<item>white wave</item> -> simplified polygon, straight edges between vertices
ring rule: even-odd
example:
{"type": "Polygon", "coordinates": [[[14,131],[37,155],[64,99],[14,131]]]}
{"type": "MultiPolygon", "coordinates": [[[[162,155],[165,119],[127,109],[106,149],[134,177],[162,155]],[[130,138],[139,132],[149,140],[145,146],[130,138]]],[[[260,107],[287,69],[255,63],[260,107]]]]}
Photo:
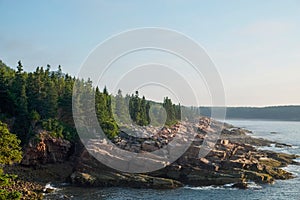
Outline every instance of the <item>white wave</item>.
{"type": "Polygon", "coordinates": [[[297,158],[293,160],[296,162],[300,162],[300,158],[297,158]]]}
{"type": "Polygon", "coordinates": [[[51,183],[47,183],[44,188],[43,191],[44,192],[46,192],[48,190],[57,191],[61,190],[61,189],[54,187],[51,183]]]}
{"type": "Polygon", "coordinates": [[[254,182],[247,182],[249,190],[250,189],[255,189],[253,190],[262,189],[262,186],[257,184],[254,182]]]}
{"type": "Polygon", "coordinates": [[[286,167],[281,168],[291,173],[296,176],[299,176],[300,174],[300,166],[298,165],[289,165],[286,167]]]}
{"type": "MultiPolygon", "coordinates": [[[[186,189],[197,190],[226,190],[224,189],[229,190],[227,189],[233,190],[237,190],[237,188],[228,187],[220,186],[202,186],[196,187],[188,186],[183,187],[186,189]]],[[[225,184],[228,185],[230,184],[225,184]]]]}
{"type": "Polygon", "coordinates": [[[69,186],[71,184],[69,183],[60,183],[59,186],[69,186]]]}
{"type": "MultiPolygon", "coordinates": [[[[238,188],[231,187],[235,184],[233,183],[228,183],[230,184],[226,184],[222,186],[201,186],[197,187],[187,186],[183,187],[186,189],[197,190],[238,190],[238,188]]],[[[248,186],[248,190],[249,189],[255,190],[262,189],[262,186],[257,184],[254,182],[247,182],[248,186]]]]}
{"type": "Polygon", "coordinates": [[[277,144],[273,143],[269,145],[271,146],[269,147],[276,148],[275,145],[277,144]]]}
{"type": "Polygon", "coordinates": [[[225,184],[224,187],[231,187],[235,184],[233,183],[228,183],[230,184],[225,184]]]}

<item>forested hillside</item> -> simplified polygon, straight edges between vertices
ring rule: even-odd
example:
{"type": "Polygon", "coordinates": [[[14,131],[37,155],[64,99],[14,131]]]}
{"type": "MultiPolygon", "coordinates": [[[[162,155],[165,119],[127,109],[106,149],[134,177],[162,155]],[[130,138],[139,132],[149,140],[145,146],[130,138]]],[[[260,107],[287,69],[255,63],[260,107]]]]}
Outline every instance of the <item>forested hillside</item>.
{"type": "MultiPolygon", "coordinates": [[[[151,105],[162,105],[160,106],[153,106],[151,111],[158,116],[162,116],[163,109],[166,113],[165,125],[171,125],[177,122],[181,117],[181,106],[173,104],[170,98],[165,97],[162,104],[149,101],[144,97],[139,97],[138,91],[131,95],[127,94],[123,97],[121,89],[115,97],[109,93],[106,87],[101,92],[98,87],[94,88],[90,80],[80,80],[73,77],[68,74],[64,74],[60,66],[56,70],[52,70],[50,66],[45,67],[37,67],[34,72],[24,72],[21,61],[18,62],[17,71],[10,68],[0,61],[0,120],[6,123],[10,126],[10,130],[18,136],[24,145],[32,137],[36,128],[41,128],[50,132],[54,137],[58,137],[73,141],[77,141],[77,135],[72,114],[72,97],[74,83],[79,88],[84,88],[84,90],[94,94],[95,98],[95,108],[97,117],[102,128],[109,138],[115,137],[119,132],[118,122],[127,123],[134,123],[141,126],[147,125],[151,123],[150,110],[151,105]],[[130,117],[126,116],[126,112],[130,114],[130,117]]],[[[153,120],[151,124],[156,124],[153,120]]]]}

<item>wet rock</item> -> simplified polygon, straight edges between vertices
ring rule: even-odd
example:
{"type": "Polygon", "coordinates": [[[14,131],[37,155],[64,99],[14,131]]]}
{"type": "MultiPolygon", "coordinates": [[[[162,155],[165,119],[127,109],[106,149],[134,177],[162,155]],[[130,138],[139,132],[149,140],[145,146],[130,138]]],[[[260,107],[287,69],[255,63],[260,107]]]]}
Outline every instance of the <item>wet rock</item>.
{"type": "Polygon", "coordinates": [[[259,157],[259,162],[264,165],[275,167],[281,167],[282,165],[282,163],[280,161],[272,159],[272,158],[265,157],[261,157],[260,159],[259,157]]]}
{"type": "Polygon", "coordinates": [[[221,142],[220,143],[224,145],[228,145],[229,144],[229,140],[221,140],[221,142]]]}
{"type": "Polygon", "coordinates": [[[75,172],[70,176],[71,182],[71,183],[82,186],[93,186],[93,185],[95,182],[96,178],[87,173],[75,172]]]}
{"type": "Polygon", "coordinates": [[[278,148],[291,147],[293,146],[291,145],[290,145],[282,143],[275,143],[275,147],[278,148]]]}
{"type": "Polygon", "coordinates": [[[272,183],[274,182],[274,178],[269,174],[256,172],[254,171],[246,170],[242,170],[242,171],[245,176],[246,179],[247,177],[247,180],[251,180],[256,182],[257,183],[272,183]]]}
{"type": "Polygon", "coordinates": [[[137,174],[133,174],[121,173],[109,171],[104,171],[101,173],[93,173],[93,175],[85,173],[78,172],[74,172],[71,176],[71,180],[73,184],[80,186],[94,186],[98,187],[100,186],[105,187],[118,186],[138,188],[143,188],[166,189],[171,189],[181,187],[183,183],[170,179],[163,178],[157,177],[152,177],[147,175],[137,174]]]}
{"type": "Polygon", "coordinates": [[[232,188],[245,189],[249,188],[248,187],[248,184],[245,182],[238,182],[240,183],[236,183],[232,185],[232,188]]]}
{"type": "Polygon", "coordinates": [[[44,192],[47,193],[52,193],[56,190],[53,188],[45,188],[44,192]]]}
{"type": "Polygon", "coordinates": [[[158,146],[157,146],[155,141],[145,141],[142,145],[141,147],[143,151],[146,151],[151,152],[155,151],[159,149],[158,146]]]}

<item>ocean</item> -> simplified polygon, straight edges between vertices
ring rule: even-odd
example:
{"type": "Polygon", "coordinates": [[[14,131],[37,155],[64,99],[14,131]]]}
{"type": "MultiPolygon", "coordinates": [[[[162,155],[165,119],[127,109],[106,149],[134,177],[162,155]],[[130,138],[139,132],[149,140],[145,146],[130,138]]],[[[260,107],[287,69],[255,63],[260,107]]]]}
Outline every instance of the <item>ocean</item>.
{"type": "MultiPolygon", "coordinates": [[[[204,187],[191,187],[187,186],[182,188],[170,190],[137,189],[113,187],[114,188],[87,188],[73,187],[65,185],[57,186],[58,190],[54,194],[46,195],[44,199],[65,199],[67,198],[77,200],[94,200],[98,199],[109,200],[124,200],[148,199],[159,200],[157,199],[168,200],[180,199],[189,200],[200,200],[219,199],[223,200],[240,199],[270,199],[274,200],[277,199],[300,200],[300,166],[291,165],[283,169],[285,169],[293,173],[297,177],[289,180],[277,180],[273,185],[257,185],[253,183],[251,184],[249,189],[243,190],[230,188],[230,185],[219,187],[210,186],[204,187]]],[[[242,120],[227,120],[226,122],[238,127],[241,127],[253,131],[252,136],[264,138],[274,141],[293,145],[292,147],[278,148],[273,145],[270,147],[264,147],[262,148],[275,151],[300,155],[300,122],[274,121],[242,120]]]]}

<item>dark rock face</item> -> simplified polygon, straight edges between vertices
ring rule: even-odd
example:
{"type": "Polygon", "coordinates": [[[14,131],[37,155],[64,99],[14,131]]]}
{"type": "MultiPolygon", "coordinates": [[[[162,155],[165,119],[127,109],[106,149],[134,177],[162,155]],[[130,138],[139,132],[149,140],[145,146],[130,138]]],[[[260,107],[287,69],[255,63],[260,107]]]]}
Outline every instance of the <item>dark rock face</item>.
{"type": "MultiPolygon", "coordinates": [[[[220,185],[234,183],[234,187],[244,189],[247,187],[247,181],[254,181],[257,183],[273,183],[275,179],[286,179],[293,178],[292,174],[280,168],[291,164],[298,164],[293,161],[298,156],[258,150],[253,145],[259,144],[259,146],[268,145],[275,142],[273,142],[248,136],[249,131],[227,125],[223,130],[221,136],[215,143],[213,141],[206,141],[206,147],[203,147],[203,142],[207,136],[215,134],[217,128],[220,128],[221,124],[208,118],[201,118],[199,124],[192,125],[184,123],[171,128],[164,128],[161,130],[148,130],[149,138],[136,138],[122,133],[114,142],[118,148],[137,153],[154,151],[169,144],[176,135],[179,129],[188,132],[195,131],[195,139],[185,153],[173,163],[160,170],[145,174],[134,174],[124,173],[111,169],[90,156],[87,150],[83,150],[71,176],[71,180],[73,184],[84,186],[125,186],[141,188],[173,188],[182,186],[184,184],[195,186],[220,185]],[[210,152],[204,157],[199,157],[199,153],[202,148],[210,148],[210,152]]],[[[93,147],[95,151],[99,151],[107,155],[105,148],[109,148],[107,142],[95,141],[98,146],[106,147],[99,149],[93,147]]]]}
{"type": "Polygon", "coordinates": [[[152,177],[147,175],[137,174],[128,174],[120,173],[109,171],[104,171],[101,173],[90,173],[74,172],[70,177],[73,184],[80,186],[93,186],[102,187],[121,186],[137,188],[144,188],[165,189],[171,189],[183,186],[180,182],[170,179],[156,177],[152,177]]]}
{"type": "Polygon", "coordinates": [[[248,187],[248,184],[245,182],[238,182],[240,183],[236,183],[232,185],[232,188],[245,189],[249,188],[248,187]]]}
{"type": "Polygon", "coordinates": [[[42,164],[54,163],[59,162],[63,162],[67,160],[69,156],[71,147],[71,143],[69,141],[58,138],[54,138],[50,136],[47,132],[44,131],[39,134],[39,138],[34,140],[33,138],[29,143],[28,147],[24,150],[23,158],[21,162],[22,165],[32,166],[42,164]]]}
{"type": "Polygon", "coordinates": [[[83,151],[79,159],[75,169],[75,172],[71,174],[70,179],[72,184],[79,186],[90,186],[105,187],[120,186],[138,188],[147,188],[166,189],[170,189],[179,187],[183,186],[181,182],[171,179],[164,178],[160,177],[156,177],[144,174],[137,174],[123,173],[109,168],[98,161],[94,158],[90,156],[87,150],[83,150],[83,151]]]}

